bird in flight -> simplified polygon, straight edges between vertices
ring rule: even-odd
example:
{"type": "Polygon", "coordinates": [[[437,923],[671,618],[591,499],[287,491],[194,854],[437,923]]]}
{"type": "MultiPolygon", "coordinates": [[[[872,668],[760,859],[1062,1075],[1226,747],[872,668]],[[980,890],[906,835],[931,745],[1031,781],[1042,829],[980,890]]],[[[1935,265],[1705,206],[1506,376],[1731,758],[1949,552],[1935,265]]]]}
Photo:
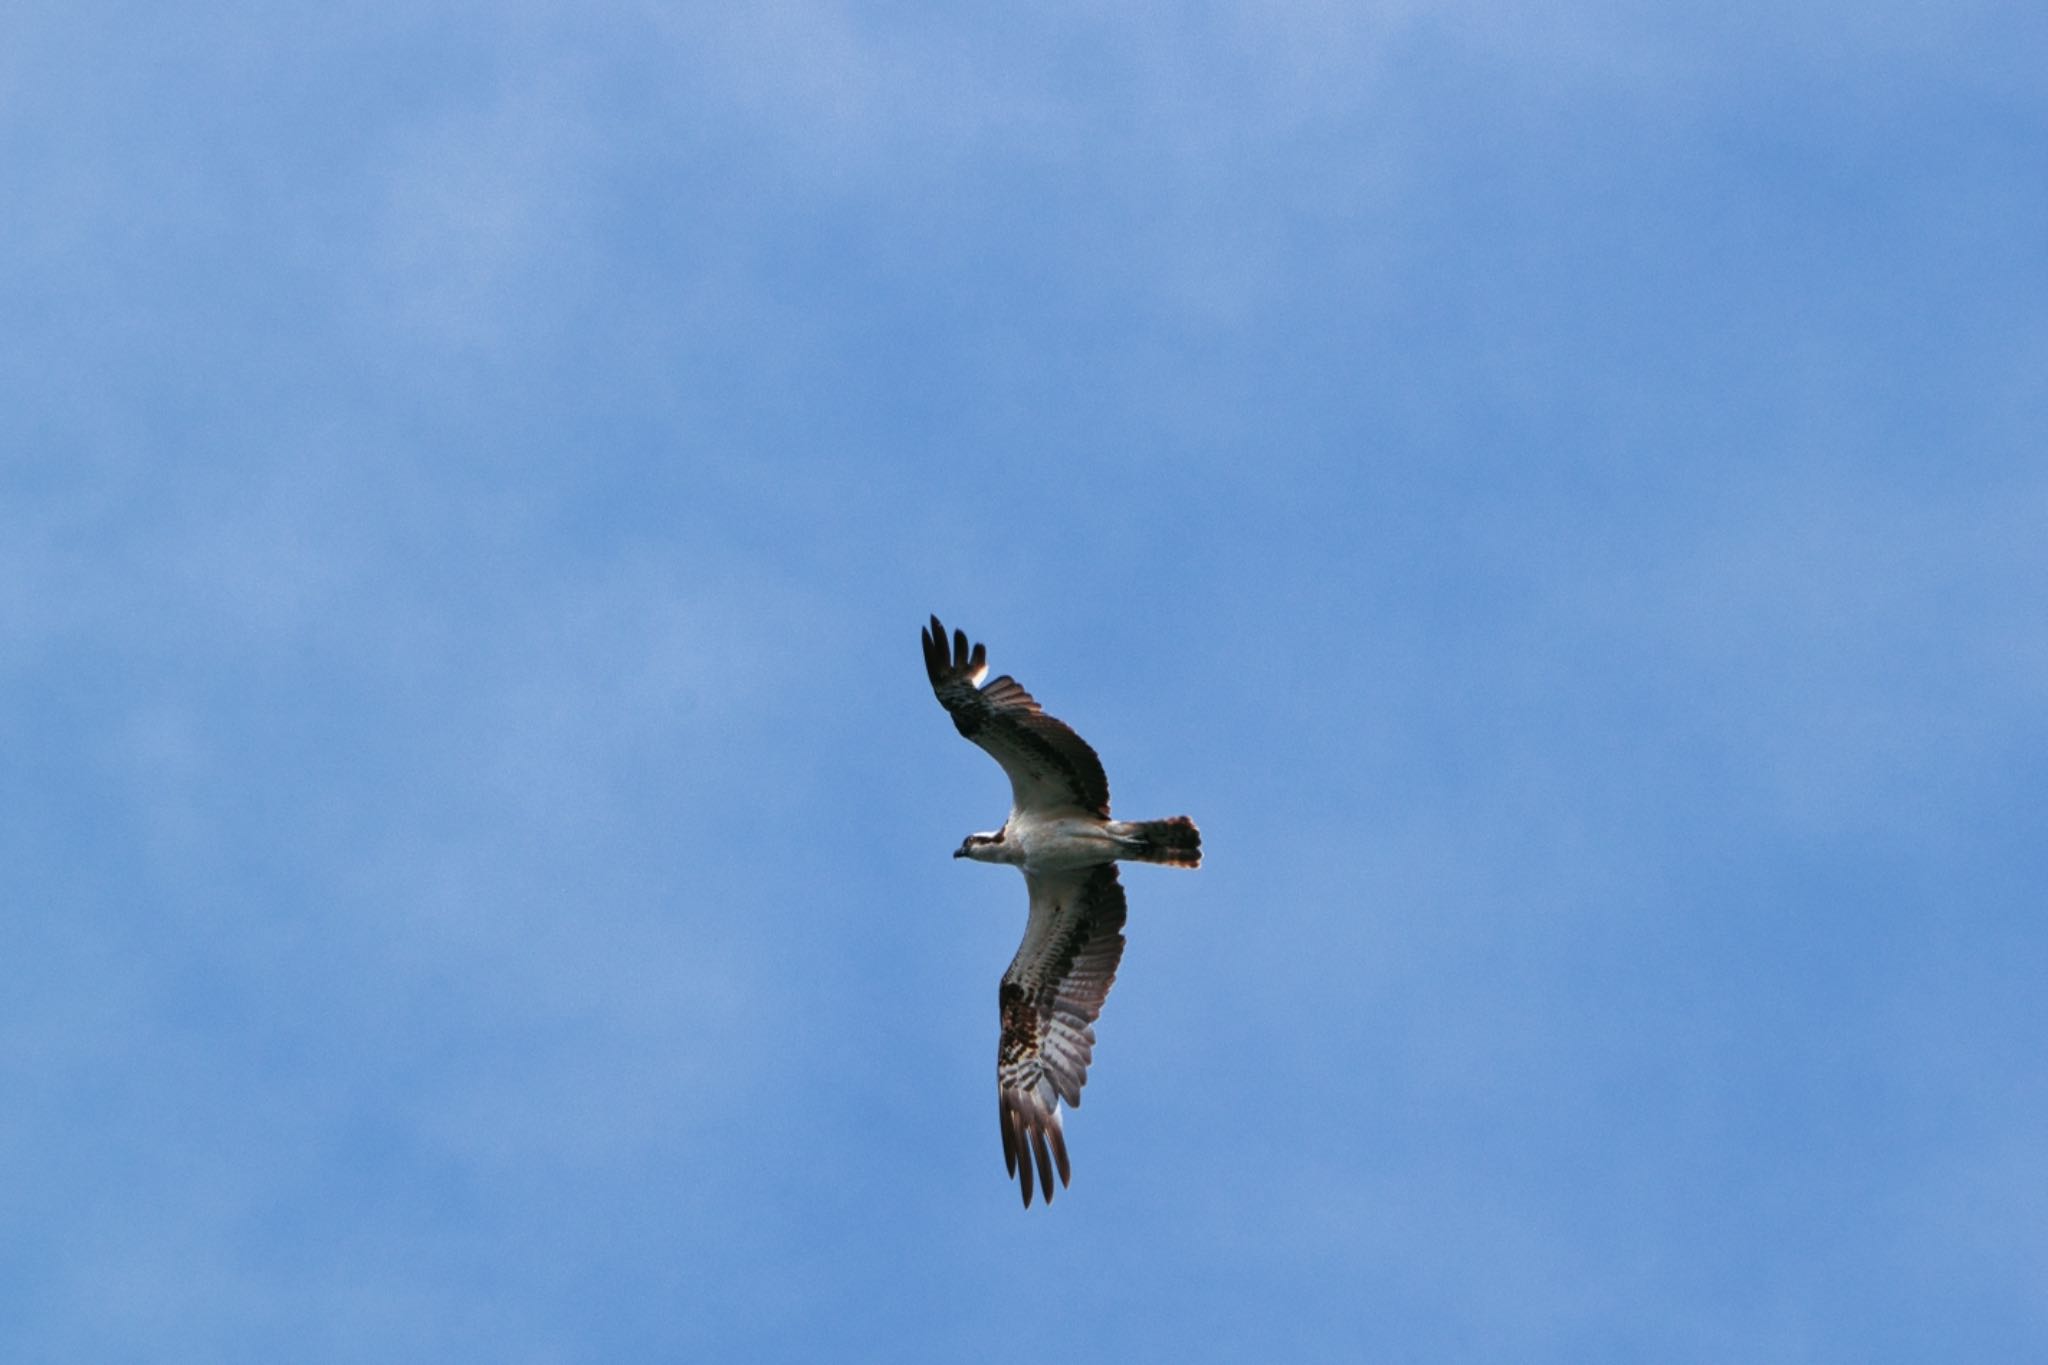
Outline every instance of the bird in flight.
{"type": "Polygon", "coordinates": [[[986,648],[955,629],[951,640],[935,615],[921,637],[930,684],[961,734],[996,758],[1010,779],[1014,804],[1001,829],[968,835],[953,856],[1019,867],[1028,886],[1029,915],[1022,943],[1000,983],[999,1113],[1005,1164],[1019,1180],[1025,1207],[1033,1202],[1034,1172],[1047,1204],[1053,1199],[1055,1169],[1062,1187],[1071,1180],[1059,1105],[1078,1106],[1094,1042],[1093,1030],[1123,953],[1126,902],[1114,862],[1130,860],[1193,868],[1201,863],[1200,833],[1188,817],[1129,822],[1111,819],[1107,779],[1096,752],[1068,726],[1043,712],[1030,693],[1006,674],[986,683],[986,648]]]}

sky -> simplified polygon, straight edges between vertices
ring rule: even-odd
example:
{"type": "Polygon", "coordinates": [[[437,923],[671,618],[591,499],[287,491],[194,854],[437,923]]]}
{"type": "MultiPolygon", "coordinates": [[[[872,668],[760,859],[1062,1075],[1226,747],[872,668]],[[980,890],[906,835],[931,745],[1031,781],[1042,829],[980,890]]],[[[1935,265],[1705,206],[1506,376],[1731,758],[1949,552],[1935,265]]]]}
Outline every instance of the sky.
{"type": "Polygon", "coordinates": [[[977,7],[819,0],[130,5],[17,0],[0,15],[0,1257],[0,1358],[25,1361],[894,1361],[1881,1362],[2036,1360],[2048,1334],[2048,849],[2048,85],[2043,12],[2019,4],[1235,3],[977,7]],[[915,636],[936,611],[1102,753],[1121,817],[1194,816],[1205,866],[1128,869],[1129,941],[1055,1203],[1021,1210],[994,1129],[995,986],[1023,928],[1020,879],[948,855],[1005,814],[1005,781],[932,701],[915,636]]]}

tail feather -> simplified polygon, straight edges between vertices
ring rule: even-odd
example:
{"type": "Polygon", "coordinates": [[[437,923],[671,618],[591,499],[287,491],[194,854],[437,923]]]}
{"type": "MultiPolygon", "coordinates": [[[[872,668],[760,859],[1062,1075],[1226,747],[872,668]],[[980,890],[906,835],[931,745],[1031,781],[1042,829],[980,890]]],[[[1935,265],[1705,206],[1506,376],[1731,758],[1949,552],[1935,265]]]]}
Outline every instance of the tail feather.
{"type": "Polygon", "coordinates": [[[1128,851],[1123,856],[1129,859],[1191,868],[1199,866],[1201,859],[1201,842],[1199,830],[1187,816],[1176,816],[1161,820],[1124,823],[1118,834],[1128,842],[1128,851]]]}

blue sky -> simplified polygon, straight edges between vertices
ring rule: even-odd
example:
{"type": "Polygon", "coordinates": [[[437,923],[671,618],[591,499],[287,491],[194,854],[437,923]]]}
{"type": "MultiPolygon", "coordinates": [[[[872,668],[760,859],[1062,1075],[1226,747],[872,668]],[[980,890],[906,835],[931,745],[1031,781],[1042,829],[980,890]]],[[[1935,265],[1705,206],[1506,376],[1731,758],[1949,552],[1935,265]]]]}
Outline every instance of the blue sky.
{"type": "Polygon", "coordinates": [[[27,2],[0,16],[0,1153],[0,1355],[24,1361],[1229,1360],[1852,1362],[2033,1359],[2048,1331],[2043,810],[2048,810],[2048,103],[2042,18],[2020,5],[1042,5],[1014,14],[908,4],[62,5],[27,2]],[[955,735],[924,684],[915,633],[930,611],[964,627],[1104,754],[1121,815],[1195,815],[1207,865],[1130,871],[1130,943],[1071,1139],[1074,1186],[1027,1215],[1003,1175],[992,1110],[995,983],[1022,929],[1020,879],[947,856],[1004,812],[1001,774],[955,735]]]}

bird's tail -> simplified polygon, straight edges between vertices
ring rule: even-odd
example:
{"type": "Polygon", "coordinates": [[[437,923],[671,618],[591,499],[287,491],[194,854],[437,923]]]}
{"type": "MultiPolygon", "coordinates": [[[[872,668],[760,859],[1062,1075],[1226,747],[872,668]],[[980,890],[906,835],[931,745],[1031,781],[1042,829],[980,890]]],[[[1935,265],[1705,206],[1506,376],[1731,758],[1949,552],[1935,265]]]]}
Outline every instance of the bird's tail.
{"type": "Polygon", "coordinates": [[[1201,859],[1200,833],[1192,820],[1185,816],[1176,816],[1160,820],[1137,822],[1118,822],[1112,832],[1126,847],[1120,856],[1127,859],[1191,868],[1199,866],[1201,859]]]}

